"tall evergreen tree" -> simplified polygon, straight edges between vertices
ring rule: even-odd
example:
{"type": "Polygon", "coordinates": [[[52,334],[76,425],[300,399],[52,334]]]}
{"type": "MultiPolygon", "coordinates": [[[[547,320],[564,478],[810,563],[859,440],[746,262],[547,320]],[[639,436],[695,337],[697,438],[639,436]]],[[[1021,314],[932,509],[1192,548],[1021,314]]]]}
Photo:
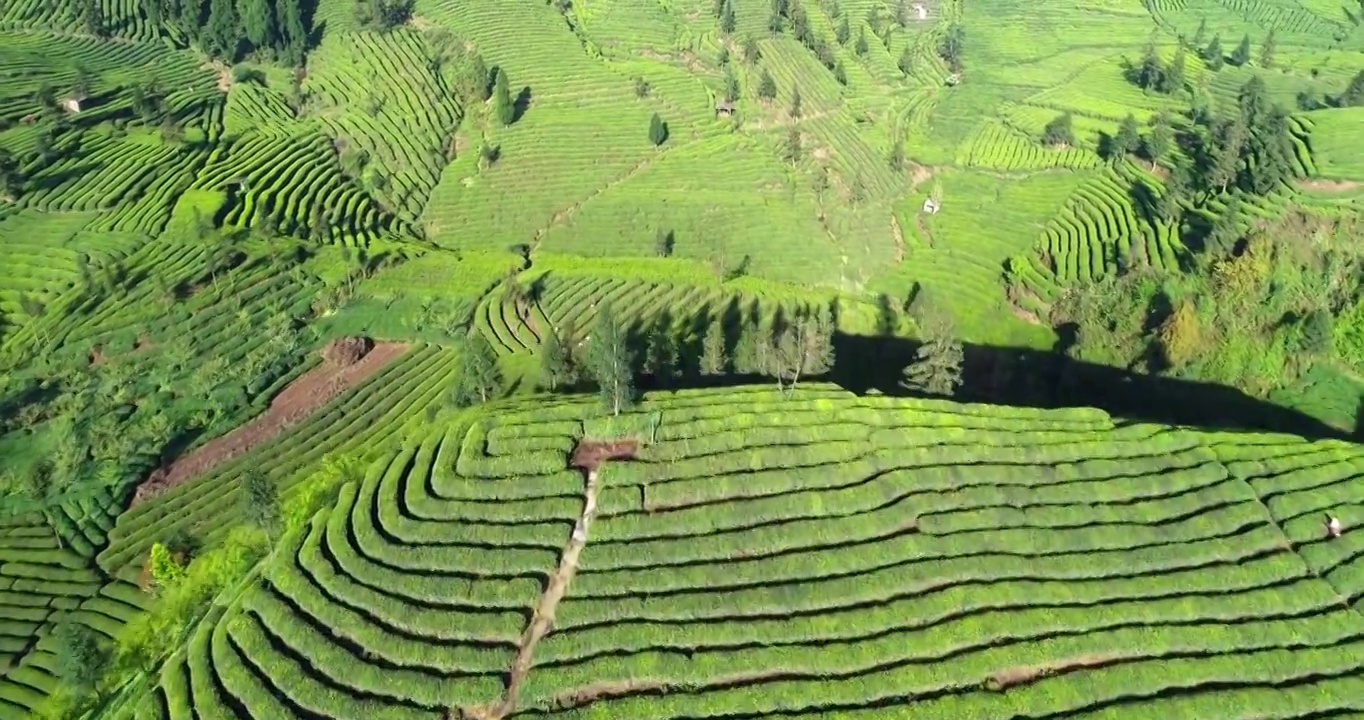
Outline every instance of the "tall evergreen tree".
{"type": "Polygon", "coordinates": [[[865,56],[869,50],[869,46],[866,37],[865,28],[859,29],[859,35],[855,44],[854,50],[858,56],[865,56]]]}
{"type": "Polygon", "coordinates": [[[1232,64],[1238,66],[1243,66],[1249,62],[1250,58],[1250,39],[1248,34],[1246,34],[1233,52],[1230,59],[1232,64]]]}
{"type": "Polygon", "coordinates": [[[713,376],[724,374],[726,367],[726,340],[725,333],[721,318],[717,316],[713,318],[711,323],[704,337],[700,362],[700,369],[703,375],[713,376]]]}
{"type": "Polygon", "coordinates": [[[1067,112],[1058,116],[1047,124],[1043,130],[1042,141],[1046,146],[1068,146],[1074,144],[1073,127],[1073,119],[1071,113],[1067,112]]]}
{"type": "Polygon", "coordinates": [[[914,361],[905,368],[903,374],[905,388],[923,393],[947,397],[953,396],[962,383],[962,368],[964,361],[964,349],[960,341],[954,339],[951,322],[944,318],[936,318],[925,324],[926,336],[922,345],[916,349],[914,361]]]}
{"type": "Polygon", "coordinates": [[[906,45],[901,54],[897,62],[898,69],[906,76],[910,75],[913,68],[914,56],[910,46],[906,45]]]}
{"type": "Polygon", "coordinates": [[[298,2],[292,2],[288,0],[282,0],[277,4],[278,20],[278,32],[282,37],[281,49],[287,61],[293,65],[301,64],[307,47],[308,39],[308,30],[304,22],[301,7],[298,2]]]}
{"type": "Polygon", "coordinates": [[[99,37],[103,37],[108,33],[100,0],[83,0],[82,9],[82,19],[87,33],[99,37]]]}
{"type": "Polygon", "coordinates": [[[760,99],[767,100],[775,99],[777,93],[777,89],[775,81],[765,67],[761,74],[757,92],[760,99]]]}
{"type": "MultiPolygon", "coordinates": [[[[239,0],[238,9],[241,19],[243,33],[253,47],[258,49],[277,46],[277,33],[275,23],[274,10],[269,0],[239,0]]],[[[281,0],[286,4],[296,0],[281,0]]]]}
{"type": "Polygon", "coordinates": [[[1143,142],[1143,151],[1153,168],[1166,157],[1173,145],[1174,139],[1173,130],[1168,112],[1160,111],[1152,119],[1150,123],[1150,129],[1143,142]]]}
{"type": "Polygon", "coordinates": [[[1205,37],[1207,29],[1207,24],[1206,17],[1203,17],[1193,37],[1190,42],[1191,45],[1196,48],[1201,45],[1205,37]]]}
{"type": "Polygon", "coordinates": [[[539,356],[540,362],[540,384],[552,391],[557,389],[558,385],[562,383],[568,383],[572,381],[572,374],[571,357],[566,351],[560,339],[557,331],[552,327],[545,330],[545,338],[541,344],[539,356]]]}
{"type": "Polygon", "coordinates": [[[838,43],[846,46],[851,36],[851,32],[849,20],[845,15],[836,28],[835,33],[835,38],[838,43]]]}
{"type": "Polygon", "coordinates": [[[1157,200],[1155,211],[1159,218],[1166,222],[1176,222],[1182,210],[1182,204],[1189,195],[1190,187],[1190,180],[1188,172],[1183,165],[1177,163],[1171,170],[1164,184],[1164,190],[1157,200]]]}
{"type": "Polygon", "coordinates": [[[617,318],[609,301],[598,306],[597,320],[589,339],[587,349],[586,365],[597,384],[603,405],[615,415],[628,408],[633,402],[633,354],[629,348],[626,328],[617,318]]]}
{"type": "Polygon", "coordinates": [[[668,134],[667,126],[658,113],[654,113],[651,118],[648,135],[651,145],[660,146],[667,140],[668,134]]]}
{"type": "Polygon", "coordinates": [[[1140,141],[1138,124],[1134,115],[1129,113],[1122,122],[1112,140],[1110,145],[1111,157],[1119,160],[1136,149],[1140,141]]]}
{"type": "Polygon", "coordinates": [[[733,33],[736,27],[736,18],[733,6],[733,0],[725,0],[719,20],[719,25],[722,33],[729,35],[733,33]]]}
{"type": "Polygon", "coordinates": [[[1268,69],[1274,66],[1276,50],[1276,40],[1274,30],[1271,28],[1263,41],[1260,51],[1259,63],[1261,67],[1268,69]]]}
{"type": "Polygon", "coordinates": [[[1246,148],[1248,129],[1244,118],[1239,116],[1219,121],[1213,131],[1212,156],[1208,172],[1208,185],[1217,187],[1220,191],[1225,192],[1228,186],[1237,180],[1243,155],[1246,148]]]}
{"type": "Polygon", "coordinates": [[[1337,98],[1338,104],[1344,107],[1360,106],[1364,104],[1364,70],[1360,70],[1354,77],[1343,93],[1337,98]]]}
{"type": "Polygon", "coordinates": [[[799,87],[794,87],[790,107],[788,113],[790,117],[797,120],[801,118],[803,114],[802,99],[799,87]]]}
{"type": "Polygon", "coordinates": [[[1173,60],[1165,72],[1163,80],[1164,87],[1162,91],[1168,94],[1182,91],[1184,87],[1186,68],[1186,50],[1182,42],[1178,46],[1173,60]]]}
{"type": "Polygon", "coordinates": [[[1225,61],[1224,53],[1220,41],[1220,35],[1215,35],[1202,53],[1202,58],[1211,70],[1216,71],[1221,69],[1225,61]]]}
{"type": "Polygon", "coordinates": [[[821,307],[817,312],[804,314],[775,334],[772,345],[771,362],[779,389],[786,393],[794,391],[803,376],[828,372],[834,365],[834,351],[832,343],[834,327],[828,308],[821,307]]]}
{"type": "Polygon", "coordinates": [[[275,483],[261,471],[253,468],[247,471],[242,481],[241,510],[244,517],[266,533],[273,541],[281,529],[281,515],[277,489],[275,483]]]}
{"type": "Polygon", "coordinates": [[[240,23],[233,0],[209,0],[209,17],[200,37],[200,42],[205,52],[219,59],[230,62],[234,60],[238,51],[240,23]]]}
{"type": "Polygon", "coordinates": [[[509,81],[505,70],[499,67],[496,71],[492,96],[493,108],[493,116],[500,125],[509,125],[515,120],[515,108],[510,92],[509,81]]]}
{"type": "Polygon", "coordinates": [[[473,328],[459,345],[458,354],[459,363],[455,386],[452,390],[452,399],[457,406],[466,406],[489,401],[497,391],[502,379],[497,363],[497,354],[487,339],[479,330],[473,328]]]}

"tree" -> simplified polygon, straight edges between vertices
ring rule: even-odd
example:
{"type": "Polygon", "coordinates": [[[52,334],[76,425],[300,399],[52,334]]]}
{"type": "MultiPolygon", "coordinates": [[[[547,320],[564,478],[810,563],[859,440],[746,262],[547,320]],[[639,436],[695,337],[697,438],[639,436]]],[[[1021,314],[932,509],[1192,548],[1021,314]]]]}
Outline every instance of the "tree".
{"type": "Polygon", "coordinates": [[[1220,191],[1225,192],[1228,186],[1237,179],[1247,139],[1247,127],[1242,117],[1235,117],[1218,122],[1214,129],[1212,162],[1208,170],[1207,185],[1218,187],[1220,191]]]}
{"type": "Polygon", "coordinates": [[[914,359],[903,371],[903,386],[917,392],[947,397],[953,396],[962,383],[962,369],[964,361],[964,349],[961,343],[954,338],[951,320],[945,317],[930,317],[925,323],[926,336],[924,342],[916,349],[914,359]]]}
{"type": "Polygon", "coordinates": [[[109,655],[99,642],[99,634],[89,626],[68,619],[61,622],[53,631],[55,662],[55,673],[59,679],[83,695],[93,688],[109,655]]]}
{"type": "Polygon", "coordinates": [[[1317,309],[1308,314],[1303,324],[1303,348],[1307,351],[1314,354],[1330,356],[1333,351],[1333,319],[1330,313],[1323,309],[1317,309]]]}
{"type": "Polygon", "coordinates": [[[1220,43],[1220,35],[1215,35],[1202,53],[1202,58],[1211,70],[1216,71],[1221,69],[1225,61],[1224,52],[1220,43]]]}
{"type": "Polygon", "coordinates": [[[229,62],[235,59],[238,50],[240,25],[234,0],[209,0],[209,12],[208,19],[200,37],[200,42],[205,52],[212,56],[229,62]]]}
{"type": "Polygon", "coordinates": [[[1054,147],[1074,145],[1072,114],[1066,112],[1056,117],[1045,126],[1042,136],[1042,142],[1046,145],[1054,147]]]}
{"type": "Polygon", "coordinates": [[[185,568],[172,551],[163,543],[155,542],[150,549],[147,568],[157,588],[162,589],[172,586],[185,576],[185,568]]]}
{"type": "Polygon", "coordinates": [[[248,522],[260,528],[273,540],[277,538],[281,528],[281,512],[277,488],[274,482],[260,470],[248,469],[243,479],[243,493],[240,497],[242,514],[247,518],[248,522]]]}
{"type": "Polygon", "coordinates": [[[560,339],[557,331],[553,328],[549,328],[546,333],[540,349],[540,381],[542,385],[548,387],[551,391],[556,390],[559,384],[571,382],[572,378],[572,371],[571,360],[560,339]]]}
{"type": "Polygon", "coordinates": [[[515,108],[510,92],[509,81],[505,70],[499,67],[495,70],[495,76],[492,96],[493,108],[493,117],[503,126],[509,125],[515,120],[515,108]]]}
{"type": "Polygon", "coordinates": [[[914,56],[910,46],[906,44],[897,62],[897,66],[900,71],[907,76],[911,73],[914,61],[914,56]]]}
{"type": "Polygon", "coordinates": [[[832,368],[834,361],[834,351],[832,343],[834,328],[830,312],[827,307],[821,307],[818,311],[801,315],[792,323],[775,333],[771,351],[771,365],[777,380],[779,390],[787,394],[795,390],[802,376],[827,372],[832,368]]]}
{"type": "Polygon", "coordinates": [[[847,86],[848,80],[845,68],[841,59],[837,61],[833,70],[833,74],[835,79],[840,85],[847,86]]]}
{"type": "Polygon", "coordinates": [[[726,367],[726,340],[724,328],[720,317],[716,316],[712,320],[703,340],[700,367],[702,374],[711,376],[724,374],[726,367]]]}
{"type": "Polygon", "coordinates": [[[1157,200],[1155,209],[1158,216],[1166,222],[1173,222],[1177,219],[1181,210],[1181,203],[1188,197],[1190,189],[1190,181],[1189,174],[1182,164],[1175,164],[1165,182],[1164,191],[1157,200]]]}
{"type": "Polygon", "coordinates": [[[1337,98],[1338,104],[1344,107],[1359,106],[1364,105],[1364,70],[1356,74],[1344,92],[1337,98]]]}
{"type": "Polygon", "coordinates": [[[947,32],[940,41],[938,47],[939,56],[945,61],[954,72],[960,72],[962,67],[962,56],[964,45],[964,30],[960,24],[954,23],[949,28],[947,32]]]}
{"type": "Polygon", "coordinates": [[[761,58],[761,50],[756,38],[752,36],[747,36],[743,43],[743,49],[744,61],[750,66],[758,62],[761,58]]]}
{"type": "Polygon", "coordinates": [[[905,162],[906,161],[903,140],[897,139],[892,147],[888,162],[890,169],[896,172],[900,172],[904,170],[905,162]]]}
{"type": "Polygon", "coordinates": [[[628,408],[633,400],[633,359],[624,325],[618,320],[609,301],[599,305],[596,324],[588,340],[586,366],[597,384],[603,405],[615,415],[628,408]]]}
{"type": "Polygon", "coordinates": [[[1144,139],[1143,144],[1144,153],[1154,168],[1169,153],[1174,141],[1174,137],[1169,115],[1166,111],[1160,111],[1151,120],[1149,132],[1144,139]]]}
{"type": "MultiPolygon", "coordinates": [[[[276,33],[274,13],[271,2],[267,0],[240,0],[239,7],[241,15],[241,24],[243,33],[252,46],[259,49],[274,46],[276,42],[276,33]]],[[[282,0],[287,3],[295,0],[282,0]]]]}
{"type": "Polygon", "coordinates": [[[1181,302],[1178,307],[1161,325],[1158,331],[1158,343],[1164,357],[1171,367],[1176,368],[1182,367],[1195,358],[1202,348],[1203,344],[1202,329],[1193,305],[1188,302],[1181,302]]]}
{"type": "Polygon", "coordinates": [[[736,25],[736,19],[734,10],[732,0],[724,0],[723,9],[719,19],[719,25],[722,33],[729,35],[734,32],[736,25]]]}
{"type": "Polygon", "coordinates": [[[1274,30],[1271,28],[1263,41],[1260,51],[1259,63],[1261,67],[1268,69],[1274,66],[1276,47],[1276,40],[1274,30]]]}
{"type": "Polygon", "coordinates": [[[464,340],[459,343],[459,367],[455,385],[451,392],[454,404],[458,406],[467,406],[488,401],[496,392],[501,381],[501,375],[497,365],[497,356],[495,350],[481,332],[474,329],[469,331],[464,340]]]}
{"type": "Polygon", "coordinates": [[[87,33],[99,37],[104,37],[107,31],[104,14],[99,0],[82,0],[82,19],[87,33]]]}
{"type": "Polygon", "coordinates": [[[777,93],[777,88],[774,80],[765,67],[761,74],[757,92],[760,99],[767,100],[771,100],[775,98],[777,93]]]}
{"type": "Polygon", "coordinates": [[[850,32],[850,24],[847,16],[844,16],[841,20],[835,31],[835,38],[838,44],[846,46],[851,37],[850,32]]]}
{"type": "Polygon", "coordinates": [[[740,94],[739,85],[737,78],[729,68],[725,68],[725,101],[732,103],[736,102],[740,94]]]}
{"type": "Polygon", "coordinates": [[[649,129],[649,139],[651,143],[656,146],[660,146],[668,139],[668,129],[666,124],[658,114],[654,113],[651,118],[649,129]]]}
{"type": "Polygon", "coordinates": [[[742,327],[735,345],[733,357],[733,364],[736,371],[743,374],[764,375],[771,374],[770,354],[773,343],[773,334],[771,328],[759,322],[758,318],[754,317],[742,327]]]}
{"type": "Polygon", "coordinates": [[[803,116],[802,99],[799,87],[794,87],[790,107],[788,111],[789,116],[794,119],[798,120],[803,116]]]}
{"type": "Polygon", "coordinates": [[[1236,66],[1243,66],[1249,62],[1250,58],[1250,39],[1247,33],[1233,52],[1230,59],[1231,63],[1236,66]]]}
{"type": "Polygon", "coordinates": [[[308,42],[309,32],[303,20],[301,3],[286,0],[276,4],[278,15],[278,31],[282,36],[282,47],[286,60],[292,65],[298,65],[302,62],[308,42]]]}
{"type": "Polygon", "coordinates": [[[796,164],[800,162],[802,155],[802,140],[800,130],[795,127],[789,128],[787,138],[783,146],[783,159],[789,163],[796,164]]]}
{"type": "Polygon", "coordinates": [[[1154,44],[1147,44],[1142,61],[1136,72],[1136,81],[1138,86],[1146,90],[1154,90],[1163,91],[1166,84],[1165,77],[1165,69],[1156,51],[1154,44]]]}
{"type": "Polygon", "coordinates": [[[1129,113],[1121,123],[1110,144],[1110,154],[1113,159],[1119,160],[1136,149],[1140,142],[1140,138],[1137,121],[1134,115],[1129,113]]]}
{"type": "Polygon", "coordinates": [[[1177,48],[1174,58],[1170,66],[1165,71],[1161,91],[1168,94],[1181,91],[1184,87],[1186,68],[1186,50],[1182,41],[1177,48]]]}
{"type": "Polygon", "coordinates": [[[865,28],[859,29],[859,35],[855,44],[854,49],[855,53],[860,56],[865,56],[869,49],[868,43],[866,37],[865,28]]]}
{"type": "Polygon", "coordinates": [[[664,318],[660,318],[648,335],[643,368],[644,373],[653,377],[662,385],[668,385],[673,378],[680,374],[680,349],[669,325],[664,318]]]}
{"type": "Polygon", "coordinates": [[[657,233],[655,240],[655,252],[658,257],[668,257],[672,254],[675,242],[675,236],[674,232],[670,230],[660,229],[657,233]]]}
{"type": "Polygon", "coordinates": [[[1191,45],[1196,47],[1201,44],[1206,35],[1207,27],[1206,17],[1203,17],[1193,37],[1190,42],[1191,45]]]}

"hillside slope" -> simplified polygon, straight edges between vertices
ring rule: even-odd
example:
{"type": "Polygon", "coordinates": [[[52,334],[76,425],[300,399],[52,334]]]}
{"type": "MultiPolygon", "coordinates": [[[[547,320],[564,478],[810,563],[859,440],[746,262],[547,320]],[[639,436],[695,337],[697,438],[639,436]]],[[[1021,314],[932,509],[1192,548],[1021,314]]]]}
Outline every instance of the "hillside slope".
{"type": "Polygon", "coordinates": [[[604,419],[589,398],[504,401],[404,436],[304,532],[284,542],[255,586],[212,622],[164,669],[154,702],[141,704],[137,718],[410,718],[473,717],[662,718],[799,716],[953,718],[1067,717],[1313,717],[1364,712],[1364,535],[1347,529],[1364,519],[1364,446],[1279,435],[1218,433],[1124,422],[1089,408],[1051,411],[851,395],[831,386],[813,386],[782,402],[768,386],[655,394],[626,417],[604,419]],[[626,438],[638,444],[633,457],[609,460],[586,474],[567,467],[586,440],[626,438]],[[1328,541],[1321,521],[1327,511],[1345,520],[1346,535],[1328,541]]]}

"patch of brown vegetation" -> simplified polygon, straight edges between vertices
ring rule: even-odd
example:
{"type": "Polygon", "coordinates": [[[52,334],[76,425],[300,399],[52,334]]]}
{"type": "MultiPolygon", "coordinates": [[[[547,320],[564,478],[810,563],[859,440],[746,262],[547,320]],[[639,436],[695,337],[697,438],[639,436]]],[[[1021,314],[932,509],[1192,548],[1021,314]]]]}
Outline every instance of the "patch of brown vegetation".
{"type": "Polygon", "coordinates": [[[604,460],[615,459],[633,459],[638,451],[639,443],[636,439],[617,439],[607,441],[585,440],[579,442],[569,462],[570,467],[591,471],[595,470],[604,460]]]}
{"type": "Polygon", "coordinates": [[[1298,181],[1298,185],[1304,189],[1328,192],[1345,192],[1357,189],[1361,187],[1361,183],[1356,181],[1342,180],[1306,179],[1298,181]]]}
{"type": "MultiPolygon", "coordinates": [[[[250,422],[153,471],[138,488],[131,503],[135,506],[178,485],[208,472],[222,464],[269,441],[313,414],[327,403],[380,371],[404,352],[408,346],[401,343],[382,343],[347,364],[341,365],[325,359],[329,352],[324,350],[324,363],[299,377],[272,399],[268,409],[250,422]]],[[[334,349],[331,353],[343,361],[354,355],[334,349]]]]}
{"type": "Polygon", "coordinates": [[[996,672],[987,677],[983,684],[986,689],[997,692],[1001,692],[1013,687],[1027,684],[1056,674],[1075,670],[1098,667],[1128,659],[1132,656],[1118,653],[1091,653],[1060,659],[1047,663],[1007,668],[996,672]]]}
{"type": "Polygon", "coordinates": [[[324,347],[321,354],[325,362],[336,367],[347,367],[354,364],[374,349],[374,342],[368,337],[346,337],[333,340],[324,347]]]}
{"type": "Polygon", "coordinates": [[[88,361],[90,365],[96,367],[102,365],[107,362],[107,358],[104,353],[102,346],[95,346],[88,352],[88,361]]]}

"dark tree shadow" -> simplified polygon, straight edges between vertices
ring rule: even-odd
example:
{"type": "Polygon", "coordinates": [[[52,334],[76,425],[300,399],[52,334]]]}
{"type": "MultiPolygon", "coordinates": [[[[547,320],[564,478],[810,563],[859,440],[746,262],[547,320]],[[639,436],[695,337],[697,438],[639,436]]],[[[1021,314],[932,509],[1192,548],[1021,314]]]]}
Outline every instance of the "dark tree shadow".
{"type": "Polygon", "coordinates": [[[530,108],[533,98],[530,86],[524,86],[517,94],[513,101],[513,111],[512,122],[514,123],[520,120],[530,108]]]}

